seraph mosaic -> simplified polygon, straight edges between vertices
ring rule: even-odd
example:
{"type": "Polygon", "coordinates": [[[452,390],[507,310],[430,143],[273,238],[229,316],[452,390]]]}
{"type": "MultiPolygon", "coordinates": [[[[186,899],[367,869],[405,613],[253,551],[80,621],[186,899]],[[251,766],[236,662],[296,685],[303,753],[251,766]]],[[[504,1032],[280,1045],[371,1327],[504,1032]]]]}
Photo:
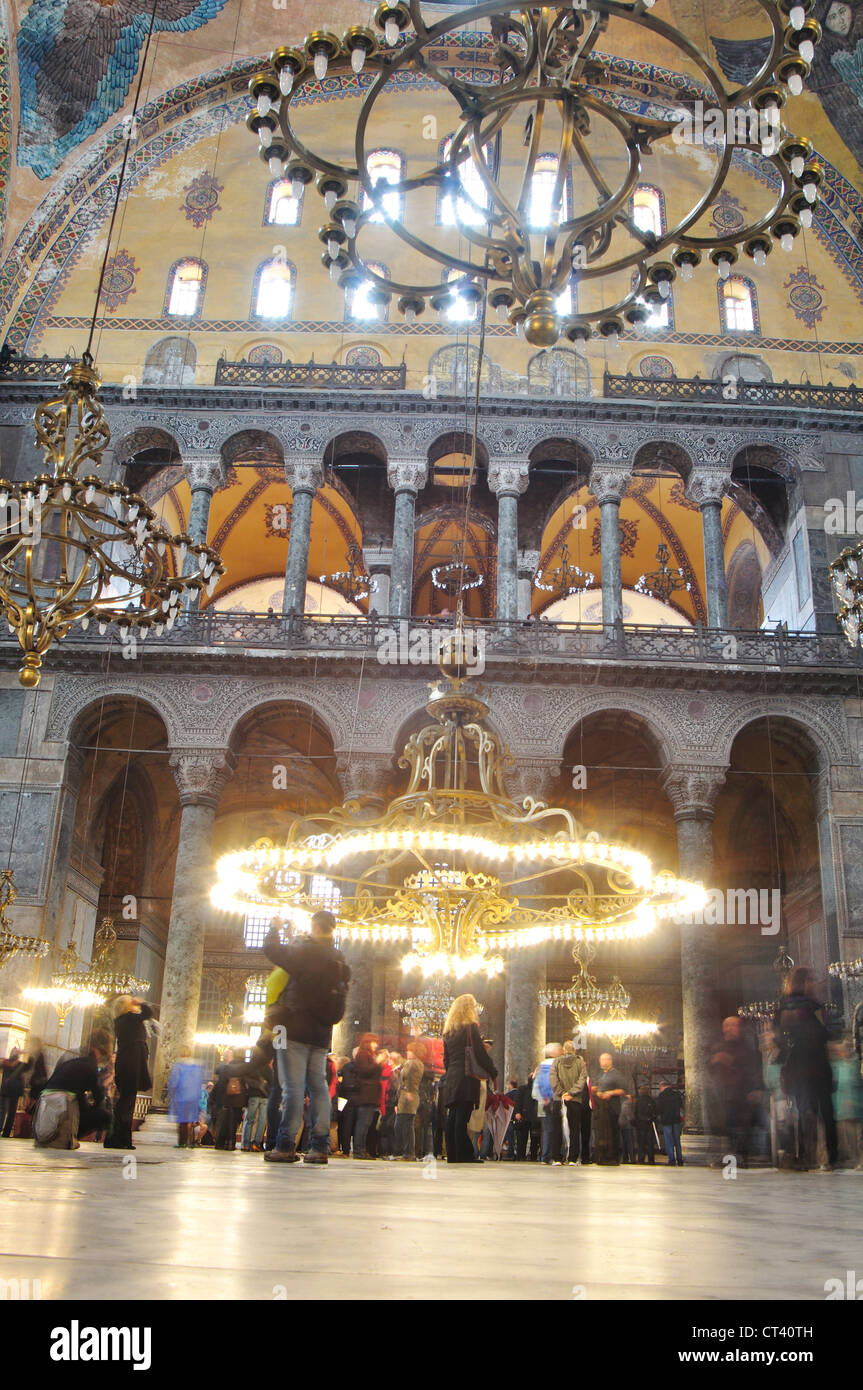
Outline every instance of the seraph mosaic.
{"type": "MultiPolygon", "coordinates": [[[[49,178],[69,153],[107,122],[123,105],[138,69],[140,53],[148,32],[152,10],[145,0],[115,0],[110,6],[102,0],[34,0],[21,23],[17,41],[20,97],[20,118],[17,156],[19,165],[29,167],[41,179],[49,178]]],[[[219,14],[229,0],[160,0],[153,32],[188,32],[202,27],[219,14]]]]}

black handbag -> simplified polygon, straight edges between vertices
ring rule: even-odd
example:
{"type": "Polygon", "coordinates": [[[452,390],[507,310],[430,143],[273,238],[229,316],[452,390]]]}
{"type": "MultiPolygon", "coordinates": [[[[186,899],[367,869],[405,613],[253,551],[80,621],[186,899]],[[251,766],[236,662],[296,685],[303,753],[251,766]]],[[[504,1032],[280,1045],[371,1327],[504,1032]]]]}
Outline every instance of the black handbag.
{"type": "Polygon", "coordinates": [[[487,1071],[479,1067],[474,1050],[472,1039],[473,1035],[473,1025],[468,1032],[468,1039],[465,1046],[465,1055],[464,1068],[466,1077],[479,1080],[487,1079],[488,1075],[487,1071]]]}

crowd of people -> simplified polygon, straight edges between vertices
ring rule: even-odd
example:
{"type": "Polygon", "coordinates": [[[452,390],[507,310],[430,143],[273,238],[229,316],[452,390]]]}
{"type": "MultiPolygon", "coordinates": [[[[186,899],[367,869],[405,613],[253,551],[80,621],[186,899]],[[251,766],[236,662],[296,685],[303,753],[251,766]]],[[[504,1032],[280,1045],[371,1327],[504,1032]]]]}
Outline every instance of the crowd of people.
{"type": "MultiPolygon", "coordinates": [[[[267,1162],[325,1164],[333,1157],[413,1162],[432,1155],[449,1163],[538,1162],[548,1166],[654,1164],[659,1154],[671,1168],[683,1166],[684,1093],[675,1080],[663,1079],[655,1094],[648,1075],[623,1071],[610,1052],[603,1052],[592,1075],[586,1057],[571,1040],[548,1043],[530,1076],[500,1084],[491,1039],[482,1037],[476,1000],[468,993],[454,999],[443,1028],[443,1070],[436,1066],[432,1039],[413,1037],[401,1051],[380,1047],[378,1036],[365,1033],[349,1055],[332,1054],[332,1029],[344,1014],[351,971],[333,941],[335,918],[321,911],[312,918],[311,934],[283,941],[279,923],[274,923],[262,949],[270,962],[265,1022],[255,1047],[240,1057],[226,1050],[209,1081],[189,1049],[183,1049],[167,1080],[167,1096],[179,1147],[262,1153],[267,1162]]],[[[851,1038],[832,1038],[809,970],[792,971],[770,1027],[759,1035],[737,1015],[726,1019],[709,1060],[706,1117],[717,1163],[732,1153],[741,1164],[769,1152],[791,1167],[815,1167],[833,1168],[839,1161],[863,1168],[863,1012],[859,1008],[851,1038]]],[[[114,1032],[96,1028],[83,1052],[62,1057],[49,1076],[42,1047],[34,1041],[26,1056],[16,1048],[1,1064],[0,1135],[10,1137],[22,1097],[61,1118],[63,1097],[77,1100],[77,1138],[101,1138],[107,1148],[132,1149],[135,1097],[151,1086],[149,1062],[155,1019],[144,1001],[121,995],[114,1003],[114,1032]]]]}

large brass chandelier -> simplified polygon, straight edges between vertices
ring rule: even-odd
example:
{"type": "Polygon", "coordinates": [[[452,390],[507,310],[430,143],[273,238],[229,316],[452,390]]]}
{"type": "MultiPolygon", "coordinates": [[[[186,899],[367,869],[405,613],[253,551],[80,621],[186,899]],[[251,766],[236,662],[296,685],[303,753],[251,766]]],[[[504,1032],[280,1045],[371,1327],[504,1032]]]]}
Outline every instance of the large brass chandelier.
{"type": "Polygon", "coordinates": [[[188,535],[171,535],[161,526],[144,499],[122,483],[105,481],[96,475],[111,436],[98,396],[100,379],[88,352],[78,363],[68,365],[61,395],[37,407],[34,419],[37,442],[46,456],[46,471],[17,484],[0,477],[0,512],[7,520],[0,536],[0,606],[24,654],[18,677],[24,687],[39,685],[43,657],[55,640],[62,640],[76,623],[84,630],[94,620],[102,633],[110,622],[124,641],[172,628],[185,600],[205,589],[211,594],[225,568],[218,554],[206,545],[194,545],[188,535]]]}
{"type": "Polygon", "coordinates": [[[283,846],[264,841],[220,858],[211,901],[223,910],[242,914],[276,909],[283,916],[310,903],[310,882],[325,875],[341,895],[338,914],[340,938],[349,942],[405,942],[404,971],[418,970],[425,977],[501,973],[503,951],[554,941],[620,940],[649,933],[661,918],[688,904],[693,907],[705,900],[704,888],[655,871],[644,854],[582,832],[569,810],[527,798],[519,805],[505,791],[504,775],[510,754],[485,723],[489,708],[458,667],[445,667],[426,707],[431,721],[408,740],[399,764],[408,770],[408,787],[375,820],[363,819],[358,801],[294,824],[283,846]]]}
{"type": "Polygon", "coordinates": [[[641,326],[662,307],[678,274],[688,280],[706,255],[725,280],[740,252],[762,266],[777,240],[788,251],[803,226],[808,226],[823,174],[808,140],[790,134],[781,117],[789,96],[801,93],[822,31],[810,14],[815,0],[754,0],[770,47],[762,66],[747,83],[730,86],[692,37],[652,12],[653,0],[542,5],[473,3],[431,23],[421,0],[383,1],[375,12],[376,29],[354,25],[341,38],[324,28],[310,33],[301,48],[282,46],[249,85],[253,108],[246,119],[272,176],[290,179],[296,197],[313,182],[325,203],[326,220],[320,229],[324,264],[348,296],[365,285],[370,303],[383,313],[393,296],[406,323],[413,324],[429,305],[443,315],[475,316],[483,299],[532,344],[548,347],[562,335],[576,342],[597,332],[613,346],[626,326],[641,326]],[[669,195],[668,226],[646,227],[634,213],[633,193],[645,176],[656,179],[657,156],[689,138],[703,147],[702,186],[682,213],[669,195]],[[765,207],[739,228],[718,233],[708,219],[736,158],[756,168],[769,188],[765,207]],[[411,83],[422,93],[416,120],[432,121],[424,151],[381,173],[368,158],[379,146],[391,146],[411,83]],[[308,102],[311,88],[326,79],[328,94],[360,99],[358,114],[339,122],[347,143],[337,150],[308,102]],[[674,52],[666,66],[667,92],[644,94],[645,78],[633,76],[621,58],[639,57],[650,42],[674,52]],[[389,254],[381,258],[380,237],[385,230],[389,254]]]}
{"type": "Polygon", "coordinates": [[[76,1007],[86,1008],[105,1004],[110,997],[127,994],[137,996],[150,990],[150,981],[136,978],[132,973],[118,969],[113,959],[117,940],[113,919],[106,915],[94,935],[90,963],[82,962],[74,937],[59,954],[60,968],[52,974],[50,986],[28,988],[23,991],[24,996],[37,1003],[49,1003],[56,1009],[60,1027],[64,1026],[68,1014],[76,1007]]]}

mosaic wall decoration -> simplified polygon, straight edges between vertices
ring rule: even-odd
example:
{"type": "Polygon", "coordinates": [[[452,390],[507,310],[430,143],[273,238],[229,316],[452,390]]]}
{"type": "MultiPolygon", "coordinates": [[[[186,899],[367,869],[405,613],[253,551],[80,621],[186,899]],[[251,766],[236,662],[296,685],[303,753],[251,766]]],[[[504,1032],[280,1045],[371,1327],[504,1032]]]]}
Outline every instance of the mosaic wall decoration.
{"type": "Polygon", "coordinates": [[[345,356],[344,365],[351,367],[377,367],[383,365],[381,354],[377,348],[367,345],[359,345],[349,349],[345,356]]]}
{"type": "MultiPolygon", "coordinates": [[[[634,555],[638,537],[638,520],[622,519],[619,522],[620,550],[622,557],[630,557],[634,555]]],[[[601,555],[601,521],[597,519],[592,530],[590,556],[601,555]]]]}
{"type": "MultiPolygon", "coordinates": [[[[18,164],[31,168],[39,179],[48,179],[68,155],[122,107],[138,69],[139,55],[149,29],[152,7],[144,1],[125,0],[120,4],[61,4],[56,0],[33,0],[20,23],[17,42],[20,101],[18,164]]],[[[185,33],[202,27],[221,12],[228,0],[160,0],[153,32],[185,33]]]]}
{"type": "Polygon", "coordinates": [[[739,199],[723,188],[713,207],[710,219],[716,231],[722,236],[737,231],[746,225],[746,214],[739,199]]]}
{"type": "Polygon", "coordinates": [[[283,540],[289,536],[292,512],[292,502],[287,502],[280,504],[265,504],[265,528],[267,537],[283,540]]]}
{"type": "Polygon", "coordinates": [[[639,372],[642,377],[648,378],[671,379],[675,374],[672,362],[664,356],[653,354],[641,358],[639,365],[639,372]]]}
{"type": "Polygon", "coordinates": [[[259,344],[250,349],[247,356],[248,362],[255,364],[281,364],[284,360],[282,349],[274,344],[259,344]]]}
{"type": "Polygon", "coordinates": [[[0,13],[0,246],[4,238],[10,171],[12,114],[9,77],[10,49],[2,17],[0,13]]]}
{"type": "Polygon", "coordinates": [[[184,189],[185,197],[181,205],[187,220],[191,222],[198,229],[211,219],[216,211],[222,210],[219,198],[225,187],[220,184],[212,173],[205,171],[193,179],[184,189]]]}
{"type": "Polygon", "coordinates": [[[107,263],[102,287],[101,304],[107,311],[114,311],[127,302],[131,295],[136,292],[135,280],[141,269],[136,263],[133,256],[127,250],[121,249],[107,263]]]}
{"type": "Polygon", "coordinates": [[[788,302],[796,317],[810,328],[821,321],[825,307],[823,293],[825,286],[820,283],[815,275],[809,272],[802,264],[784,283],[784,288],[789,289],[788,302]]]}

